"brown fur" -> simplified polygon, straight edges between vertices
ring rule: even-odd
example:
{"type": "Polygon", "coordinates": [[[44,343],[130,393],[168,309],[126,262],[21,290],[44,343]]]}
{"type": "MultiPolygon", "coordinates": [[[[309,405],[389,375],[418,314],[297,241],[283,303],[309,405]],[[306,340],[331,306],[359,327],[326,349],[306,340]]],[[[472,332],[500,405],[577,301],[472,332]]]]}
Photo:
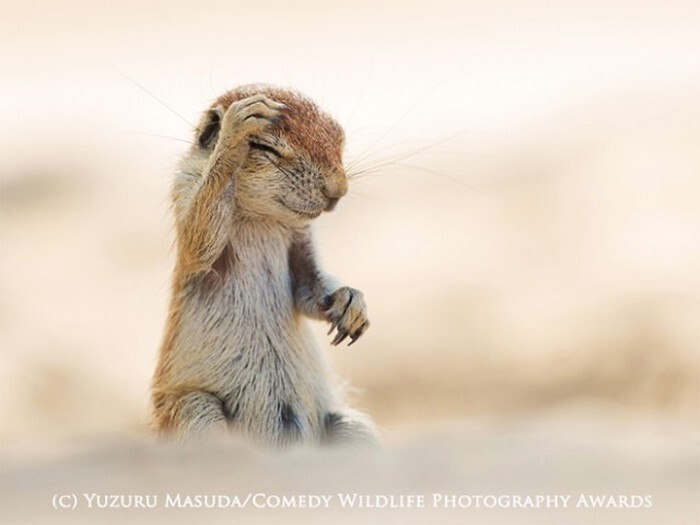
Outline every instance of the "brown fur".
{"type": "Polygon", "coordinates": [[[153,385],[154,423],[159,430],[183,438],[194,435],[235,431],[261,442],[275,445],[337,441],[373,441],[375,433],[367,419],[347,408],[332,380],[323,354],[314,346],[301,316],[328,321],[337,330],[334,345],[349,337],[353,343],[369,326],[363,296],[358,290],[334,286],[316,265],[309,223],[324,210],[330,210],[348,188],[342,164],[343,133],[339,125],[310,100],[293,91],[260,85],[240,87],[221,96],[203,116],[197,131],[198,141],[184,158],[173,187],[173,206],[176,220],[177,260],[173,277],[170,313],[153,385]]]}
{"type": "Polygon", "coordinates": [[[329,169],[337,169],[342,170],[342,148],[344,140],[344,134],[342,128],[330,117],[319,109],[315,103],[296,92],[271,86],[261,85],[257,86],[244,86],[230,91],[219,97],[212,107],[220,106],[225,110],[229,108],[232,103],[262,92],[271,99],[286,105],[282,110],[282,117],[276,127],[280,133],[286,136],[290,144],[296,149],[307,152],[311,158],[329,169]]]}

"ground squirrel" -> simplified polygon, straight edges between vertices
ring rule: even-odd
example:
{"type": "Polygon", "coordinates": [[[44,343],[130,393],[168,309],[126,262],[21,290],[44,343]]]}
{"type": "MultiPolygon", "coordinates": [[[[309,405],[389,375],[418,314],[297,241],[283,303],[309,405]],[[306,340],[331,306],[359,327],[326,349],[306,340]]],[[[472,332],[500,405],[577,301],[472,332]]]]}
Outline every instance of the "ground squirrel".
{"type": "Polygon", "coordinates": [[[153,383],[154,423],[160,431],[182,438],[214,432],[238,432],[260,442],[277,446],[293,443],[314,444],[341,441],[373,442],[377,433],[366,417],[346,407],[333,381],[325,359],[308,332],[303,316],[326,321],[337,331],[332,343],[355,342],[369,327],[363,293],[353,288],[336,286],[316,265],[309,224],[324,211],[331,210],[348,189],[342,159],[344,130],[311,100],[291,90],[262,85],[247,85],[223,94],[204,114],[196,129],[196,139],[176,174],[172,194],[177,240],[177,255],[166,331],[153,383]]]}

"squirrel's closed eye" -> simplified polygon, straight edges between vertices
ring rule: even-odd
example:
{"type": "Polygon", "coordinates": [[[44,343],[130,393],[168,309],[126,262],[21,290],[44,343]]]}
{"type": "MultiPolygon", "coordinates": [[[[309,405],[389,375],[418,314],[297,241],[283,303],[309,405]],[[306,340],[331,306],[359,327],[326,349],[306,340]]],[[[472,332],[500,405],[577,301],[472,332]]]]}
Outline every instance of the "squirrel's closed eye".
{"type": "Polygon", "coordinates": [[[267,144],[255,141],[250,141],[249,144],[251,149],[255,149],[261,151],[269,153],[277,157],[281,157],[283,155],[275,148],[267,144]]]}

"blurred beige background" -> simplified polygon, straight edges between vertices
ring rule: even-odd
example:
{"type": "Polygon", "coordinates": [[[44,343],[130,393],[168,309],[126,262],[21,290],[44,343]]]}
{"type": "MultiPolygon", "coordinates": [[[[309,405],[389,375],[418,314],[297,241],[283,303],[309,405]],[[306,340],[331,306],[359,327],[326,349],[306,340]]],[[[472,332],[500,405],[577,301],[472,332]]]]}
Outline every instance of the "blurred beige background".
{"type": "MultiPolygon", "coordinates": [[[[668,471],[685,491],[697,490],[700,324],[700,10],[694,2],[396,2],[183,2],[4,2],[0,8],[0,232],[2,443],[16,476],[24,475],[25,459],[67,453],[79,438],[90,442],[145,434],[149,383],[163,327],[173,255],[167,195],[171,175],[200,111],[218,94],[238,84],[261,81],[295,87],[315,99],[347,128],[349,162],[356,158],[369,174],[358,178],[337,211],[316,221],[319,250],[326,270],[367,294],[373,329],[354,347],[331,349],[320,325],[316,329],[355,401],[381,424],[388,443],[401,444],[459,425],[485,424],[487,436],[499,436],[499,424],[544,422],[568,462],[567,443],[585,434],[592,447],[608,439],[623,445],[634,432],[644,458],[657,457],[659,466],[692,465],[695,475],[668,471]],[[672,462],[663,455],[673,448],[681,455],[672,462]],[[580,433],[593,420],[595,431],[580,433]]],[[[684,498],[678,508],[699,508],[684,498]]],[[[506,431],[520,436],[518,424],[506,431]]]]}

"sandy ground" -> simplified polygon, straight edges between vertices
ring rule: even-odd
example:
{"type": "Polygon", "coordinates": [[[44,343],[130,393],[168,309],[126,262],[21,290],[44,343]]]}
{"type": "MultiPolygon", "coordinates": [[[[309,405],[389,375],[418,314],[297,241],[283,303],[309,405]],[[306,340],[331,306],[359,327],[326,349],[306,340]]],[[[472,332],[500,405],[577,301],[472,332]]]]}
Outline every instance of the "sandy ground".
{"type": "Polygon", "coordinates": [[[700,518],[697,434],[690,440],[688,430],[671,421],[602,417],[599,409],[593,415],[575,410],[576,416],[553,415],[498,422],[443,423],[439,429],[421,429],[420,436],[392,442],[382,451],[292,451],[282,455],[271,455],[229,443],[216,443],[201,447],[166,446],[141,440],[81,441],[72,443],[73,453],[31,461],[6,461],[2,475],[3,522],[10,524],[49,523],[185,523],[202,520],[211,523],[384,523],[397,520],[403,523],[646,524],[695,524],[700,518]],[[281,497],[326,496],[328,507],[304,508],[303,500],[297,499],[298,508],[275,509],[281,497]],[[513,497],[558,497],[534,508],[511,508],[513,497]],[[188,497],[195,502],[198,495],[216,496],[220,508],[186,507],[188,497]],[[370,498],[365,507],[342,507],[342,498],[355,493],[370,498]],[[77,509],[53,508],[56,495],[77,497],[77,509]],[[150,495],[153,508],[138,508],[129,495],[150,495]],[[120,508],[98,508],[107,501],[106,496],[119,496],[120,508]],[[244,498],[254,498],[242,508],[228,507],[234,497],[244,498]],[[594,507],[590,499],[606,495],[604,508],[594,507]],[[647,501],[647,508],[627,508],[623,498],[633,507],[647,501]],[[494,506],[494,496],[503,506],[494,506]]]}
{"type": "Polygon", "coordinates": [[[0,427],[3,523],[189,522],[206,514],[207,521],[383,523],[395,516],[408,523],[698,523],[700,374],[700,71],[697,7],[685,2],[575,2],[555,6],[538,2],[340,2],[331,9],[314,2],[282,4],[213,2],[195,8],[184,2],[126,2],[114,8],[85,2],[9,2],[0,18],[2,84],[0,102],[0,427]],[[322,325],[313,326],[355,404],[368,412],[382,428],[387,450],[373,453],[296,451],[273,456],[229,442],[183,448],[152,443],[147,430],[148,388],[164,323],[173,243],[167,198],[171,172],[190,138],[189,122],[222,90],[236,84],[260,80],[298,87],[339,118],[348,133],[347,158],[361,171],[336,211],[317,220],[316,235],[323,266],[342,281],[365,291],[373,328],[352,348],[331,349],[322,325]],[[54,494],[110,493],[275,494],[358,492],[369,494],[569,494],[652,495],[652,509],[490,510],[486,509],[322,510],[53,510],[54,494]]]}

